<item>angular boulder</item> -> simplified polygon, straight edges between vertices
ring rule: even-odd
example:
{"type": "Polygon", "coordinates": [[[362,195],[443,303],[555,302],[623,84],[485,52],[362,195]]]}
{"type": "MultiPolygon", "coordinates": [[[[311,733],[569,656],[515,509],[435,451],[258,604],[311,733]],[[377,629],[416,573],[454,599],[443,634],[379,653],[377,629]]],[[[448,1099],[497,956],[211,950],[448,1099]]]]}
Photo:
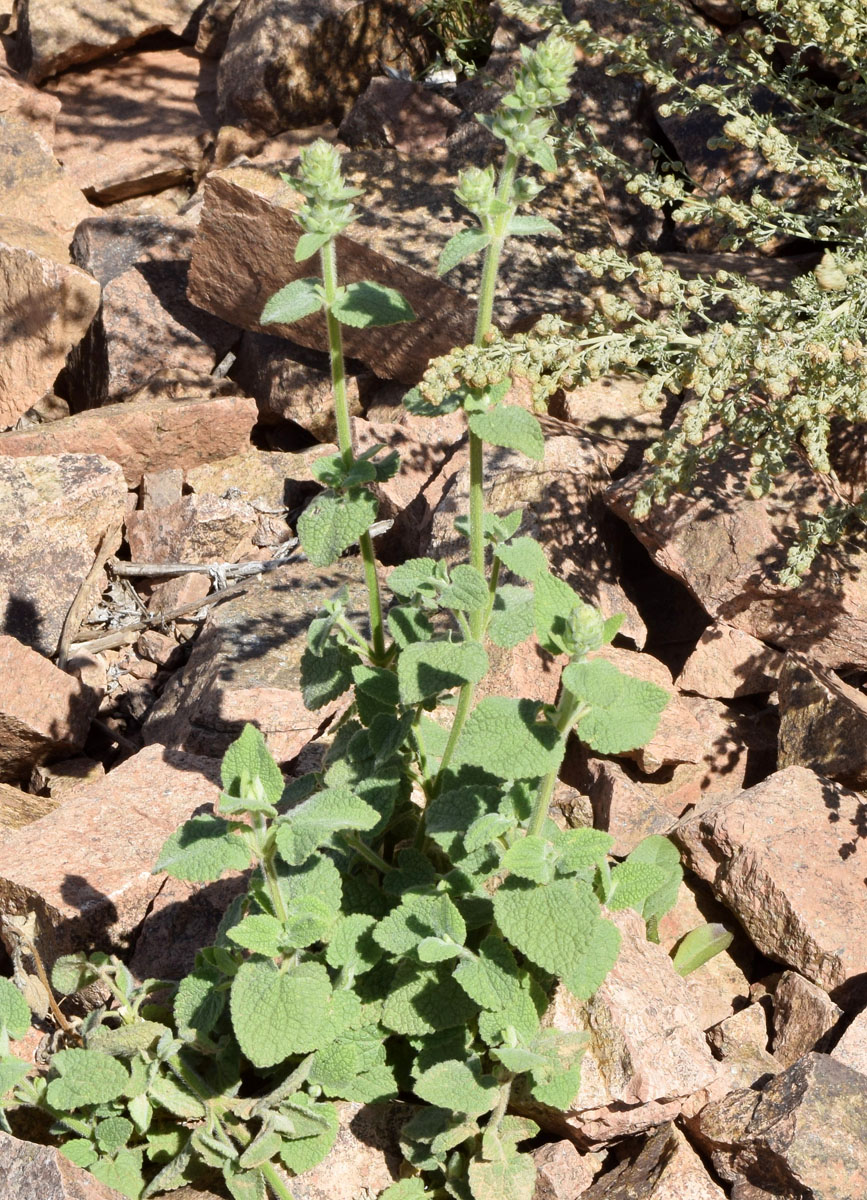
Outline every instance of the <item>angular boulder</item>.
{"type": "Polygon", "coordinates": [[[779,767],[802,765],[860,791],[867,787],[867,698],[864,693],[804,656],[788,654],[781,671],[779,687],[780,722],[779,745],[779,767]]]}

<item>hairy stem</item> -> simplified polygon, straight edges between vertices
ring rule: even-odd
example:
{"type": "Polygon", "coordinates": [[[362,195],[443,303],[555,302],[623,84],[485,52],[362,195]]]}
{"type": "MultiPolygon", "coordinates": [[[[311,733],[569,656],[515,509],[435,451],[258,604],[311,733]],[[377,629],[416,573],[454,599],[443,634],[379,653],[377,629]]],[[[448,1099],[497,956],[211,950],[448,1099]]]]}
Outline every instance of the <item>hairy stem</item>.
{"type": "Polygon", "coordinates": [[[272,1191],[277,1200],[293,1200],[293,1196],[283,1181],[276,1167],[271,1162],[263,1163],[260,1168],[268,1186],[272,1191]]]}
{"type": "MultiPolygon", "coordinates": [[[[345,467],[349,468],[353,460],[352,435],[347,391],[341,327],[332,309],[337,297],[338,284],[335,243],[332,238],[319,250],[326,301],[325,307],[338,445],[345,467]]],[[[368,531],[359,540],[368,594],[372,642],[372,660],[379,665],[384,661],[386,654],[384,626],[379,582],[372,540],[368,531]]]]}
{"type": "MultiPolygon", "coordinates": [[[[588,710],[587,705],[564,687],[557,711],[555,723],[564,745],[568,734],[574,725],[588,710]]],[[[558,778],[559,766],[548,773],[542,780],[527,830],[527,836],[534,836],[539,834],[546,818],[550,801],[558,778]]]]}

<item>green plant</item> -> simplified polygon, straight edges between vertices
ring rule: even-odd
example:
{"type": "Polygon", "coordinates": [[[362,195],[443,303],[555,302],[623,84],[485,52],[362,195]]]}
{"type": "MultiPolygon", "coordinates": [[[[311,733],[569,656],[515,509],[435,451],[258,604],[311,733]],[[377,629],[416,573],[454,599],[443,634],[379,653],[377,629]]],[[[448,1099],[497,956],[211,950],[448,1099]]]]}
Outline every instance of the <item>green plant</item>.
{"type": "Polygon", "coordinates": [[[705,191],[659,145],[649,144],[657,166],[641,172],[599,142],[589,122],[577,119],[560,140],[560,153],[609,176],[626,178],[628,190],[678,223],[713,222],[722,249],[796,242],[824,251],[819,263],[782,290],[769,290],[726,268],[688,280],[649,252],[630,259],[612,247],[577,256],[591,277],[614,283],[593,297],[594,312],[582,325],[547,315],[530,331],[457,352],[431,364],[420,390],[434,403],[453,379],[498,381],[519,373],[531,380],[540,407],[559,388],[571,389],[610,374],[640,372],[647,377],[644,398],[650,408],[672,394],[686,397],[674,426],[646,452],[650,470],[637,495],[634,512],[641,518],[676,492],[689,493],[700,467],[733,445],[749,449],[750,469],[742,483],[755,498],[767,494],[795,459],[822,475],[829,500],[821,515],[803,520],[780,581],[796,585],[822,547],[862,534],[867,511],[867,491],[842,484],[833,468],[832,433],[848,429],[858,445],[867,416],[867,194],[867,133],[863,116],[867,102],[867,21],[861,8],[831,0],[746,0],[742,7],[753,17],[722,38],[676,0],[619,0],[647,20],[643,30],[619,40],[565,19],[558,4],[503,0],[505,12],[546,26],[592,55],[605,55],[608,73],[637,75],[660,99],[663,116],[702,113],[708,122],[708,146],[749,156],[750,194],[705,191]]]}
{"type": "Polygon", "coordinates": [[[420,15],[422,21],[431,31],[442,47],[444,59],[457,70],[464,73],[471,72],[489,56],[494,26],[489,0],[425,0],[420,15]]]}
{"type": "MultiPolygon", "coordinates": [[[[547,813],[570,731],[604,754],[633,749],[652,734],[667,693],[591,656],[615,636],[620,618],[605,619],[551,573],[539,544],[519,535],[520,511],[501,517],[484,512],[483,444],[503,445],[541,459],[544,447],[537,419],[480,378],[443,396],[433,408],[417,391],[406,399],[417,413],[464,408],[470,430],[470,504],[460,527],[469,539],[469,561],[452,566],[429,558],[410,559],[388,576],[395,602],[385,611],[369,531],[377,512],[371,486],[397,470],[396,456],[353,452],[345,393],[341,325],[369,327],[411,319],[407,302],[391,289],[368,282],[340,285],[334,241],[354,217],[335,150],[320,141],[301,154],[298,262],[318,254],[322,274],[293,281],[269,300],[262,319],[285,322],[322,311],[330,345],[339,452],[315,465],[324,489],[299,521],[298,533],[310,561],[325,567],[358,542],[369,596],[369,629],[352,624],[341,592],[311,621],[301,669],[304,700],[312,710],[353,691],[320,770],[286,781],[251,725],[225,754],[217,810],[193,817],[166,842],[155,870],[198,883],[250,869],[248,889],[229,906],[216,938],[167,1000],[160,980],[135,984],[121,963],[107,956],[68,955],[53,965],[51,985],[65,994],[100,985],[110,997],[73,1030],[81,1044],[57,1051],[48,1075],[31,1077],[7,1047],[30,1023],[22,997],[7,980],[0,990],[0,1089],[52,1116],[67,1155],[134,1200],[176,1188],[206,1168],[217,1170],[235,1200],[291,1197],[289,1174],[305,1171],[328,1153],[339,1126],[334,1101],[411,1100],[401,1138],[408,1177],[386,1190],[382,1200],[532,1198],[536,1182],[532,1159],[517,1148],[539,1130],[526,1111],[567,1108],[577,1091],[586,1033],[548,1029],[541,1020],[558,981],[580,999],[592,996],[617,958],[620,933],[603,911],[635,907],[651,928],[673,902],[681,876],[677,850],[663,838],[651,837],[612,867],[609,834],[592,829],[559,830],[547,813]],[[489,666],[485,643],[514,648],[534,633],[544,648],[568,656],[558,704],[474,694],[489,666]],[[524,583],[502,583],[505,569],[524,583]]],[[[548,223],[516,212],[539,188],[517,172],[521,158],[552,166],[550,107],[564,99],[573,56],[570,45],[553,38],[525,57],[512,92],[485,122],[506,147],[499,170],[468,168],[456,193],[479,224],[458,233],[442,251],[441,270],[484,251],[475,342],[481,347],[490,335],[498,261],[504,238],[552,230],[548,223]]]]}

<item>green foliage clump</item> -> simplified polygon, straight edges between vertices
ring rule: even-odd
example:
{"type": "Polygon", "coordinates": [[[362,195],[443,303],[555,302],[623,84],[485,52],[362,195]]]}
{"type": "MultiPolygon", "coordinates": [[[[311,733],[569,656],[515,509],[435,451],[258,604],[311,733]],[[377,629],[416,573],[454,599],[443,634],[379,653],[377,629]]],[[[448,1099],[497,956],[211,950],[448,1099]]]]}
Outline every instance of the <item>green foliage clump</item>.
{"type": "Polygon", "coordinates": [[[749,156],[755,168],[748,194],[705,190],[661,146],[651,145],[655,168],[640,172],[599,142],[589,122],[578,117],[560,139],[559,152],[606,177],[619,176],[644,203],[683,224],[711,223],[722,250],[787,245],[817,249],[817,265],[781,290],[769,290],[726,268],[688,280],[649,252],[630,259],[612,247],[577,256],[592,278],[611,280],[615,288],[597,289],[591,314],[580,324],[549,314],[530,331],[509,337],[493,331],[485,345],[461,348],[431,365],[419,389],[434,404],[460,380],[474,386],[493,385],[515,373],[529,378],[540,407],[558,388],[573,389],[609,374],[641,372],[647,379],[643,397],[650,408],[670,396],[684,396],[675,425],[646,452],[650,472],[638,491],[634,513],[642,518],[676,492],[689,493],[699,468],[733,445],[749,448],[751,469],[743,484],[754,498],[768,494],[795,459],[822,475],[829,501],[818,517],[803,520],[780,581],[796,585],[821,547],[864,530],[867,494],[839,481],[828,444],[836,428],[857,430],[867,419],[867,131],[863,115],[867,108],[867,21],[860,7],[831,0],[747,0],[743,8],[753,17],[722,38],[675,0],[618,0],[646,20],[640,32],[618,39],[565,19],[557,4],[503,0],[505,12],[549,26],[564,40],[606,60],[608,73],[638,76],[658,96],[661,117],[699,115],[707,121],[708,147],[749,156]]]}
{"type": "Polygon", "coordinates": [[[443,59],[460,73],[470,74],[489,57],[494,27],[489,0],[424,0],[420,15],[421,22],[427,26],[442,49],[443,59]]]}
{"type": "MultiPolygon", "coordinates": [[[[193,971],[177,984],[133,980],[121,961],[103,954],[65,956],[52,965],[51,986],[66,995],[96,985],[108,999],[69,1029],[47,1072],[31,1072],[8,1049],[30,1024],[25,1003],[10,981],[0,980],[0,1097],[47,1112],[66,1155],[132,1200],[145,1200],[215,1171],[234,1200],[291,1200],[291,1179],[325,1158],[338,1134],[337,1102],[411,1101],[401,1136],[407,1177],[386,1190],[382,1200],[533,1198],[533,1160],[519,1148],[539,1131],[527,1110],[566,1109],[577,1093],[587,1034],[549,1029],[541,1020],[558,981],[580,999],[593,995],[617,958],[620,936],[606,912],[635,907],[650,929],[673,902],[681,876],[677,850],[663,838],[649,837],[623,863],[609,864],[610,835],[593,829],[559,830],[547,813],[570,732],[605,754],[630,750],[651,736],[667,693],[625,676],[594,654],[614,638],[621,618],[605,618],[551,573],[539,544],[519,534],[521,511],[500,517],[484,512],[483,444],[504,445],[541,458],[541,431],[534,415],[506,403],[504,387],[457,386],[446,402],[467,412],[470,448],[469,561],[455,565],[420,557],[397,567],[387,581],[395,601],[385,608],[369,529],[377,514],[373,487],[398,469],[395,455],[353,452],[346,395],[341,327],[376,327],[413,318],[401,295],[374,282],[339,283],[334,240],[355,217],[335,149],[319,141],[301,155],[298,262],[319,255],[320,275],[294,280],[268,301],[263,320],[288,322],[321,310],[328,328],[339,450],[315,466],[324,490],[298,525],[310,561],[327,566],[357,542],[369,593],[369,627],[350,621],[343,592],[328,600],[310,624],[301,672],[304,700],[313,711],[346,694],[349,702],[320,769],[286,782],[257,730],[249,724],[222,760],[222,789],[214,812],[194,816],[166,841],[155,869],[194,883],[248,871],[247,886],[225,913],[213,945],[198,950],[193,971]],[[535,633],[541,646],[567,656],[559,701],[474,695],[489,666],[486,644],[513,648],[535,633]]],[[[476,345],[490,333],[497,264],[505,236],[538,232],[541,224],[515,214],[536,187],[516,172],[522,156],[546,166],[551,156],[549,106],[565,98],[573,50],[553,38],[525,57],[514,91],[489,120],[506,149],[499,171],[467,170],[457,192],[479,226],[459,233],[444,250],[443,267],[484,249],[476,345]]],[[[407,403],[424,412],[427,403],[415,392],[407,403]]]]}

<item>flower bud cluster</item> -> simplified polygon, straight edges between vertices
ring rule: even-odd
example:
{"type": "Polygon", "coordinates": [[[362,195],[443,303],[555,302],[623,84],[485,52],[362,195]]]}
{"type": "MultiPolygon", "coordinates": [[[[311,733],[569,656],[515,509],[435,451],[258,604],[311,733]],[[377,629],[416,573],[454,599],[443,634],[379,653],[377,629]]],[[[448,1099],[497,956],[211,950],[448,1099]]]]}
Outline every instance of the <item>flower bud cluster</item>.
{"type": "Polygon", "coordinates": [[[341,233],[356,219],[354,208],[349,201],[361,194],[360,189],[348,187],[342,174],[340,155],[334,147],[322,139],[318,139],[309,146],[302,149],[300,156],[300,175],[283,177],[306,197],[306,202],[294,216],[306,233],[335,236],[341,233]]]}

